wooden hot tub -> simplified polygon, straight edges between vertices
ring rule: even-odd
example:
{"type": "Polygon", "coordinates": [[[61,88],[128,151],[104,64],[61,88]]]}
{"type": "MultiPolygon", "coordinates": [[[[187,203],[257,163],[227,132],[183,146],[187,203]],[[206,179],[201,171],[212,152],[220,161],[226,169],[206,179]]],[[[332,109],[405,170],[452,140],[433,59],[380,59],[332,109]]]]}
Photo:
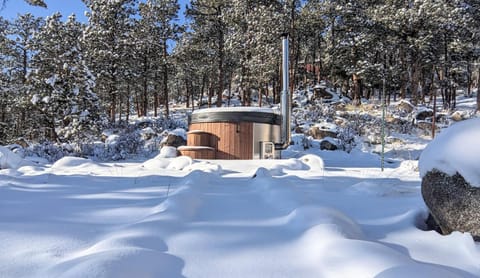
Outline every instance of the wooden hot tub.
{"type": "Polygon", "coordinates": [[[279,158],[281,152],[275,151],[274,144],[280,141],[280,133],[282,117],[278,111],[268,108],[244,107],[237,107],[233,108],[212,108],[197,110],[192,113],[189,125],[189,131],[187,134],[187,146],[183,146],[178,149],[181,154],[200,159],[249,159],[272,158],[279,158]]]}

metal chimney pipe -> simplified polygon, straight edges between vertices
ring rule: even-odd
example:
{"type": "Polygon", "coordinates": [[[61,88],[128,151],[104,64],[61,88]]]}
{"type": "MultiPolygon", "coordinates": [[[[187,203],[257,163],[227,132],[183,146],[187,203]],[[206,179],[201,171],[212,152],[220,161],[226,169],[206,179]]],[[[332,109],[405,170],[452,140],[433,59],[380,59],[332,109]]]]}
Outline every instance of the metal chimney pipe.
{"type": "Polygon", "coordinates": [[[291,108],[289,86],[289,38],[288,34],[282,34],[282,51],[283,55],[282,60],[282,84],[281,105],[282,121],[281,140],[281,144],[280,149],[285,149],[289,146],[290,142],[291,132],[290,120],[291,116],[291,108]]]}

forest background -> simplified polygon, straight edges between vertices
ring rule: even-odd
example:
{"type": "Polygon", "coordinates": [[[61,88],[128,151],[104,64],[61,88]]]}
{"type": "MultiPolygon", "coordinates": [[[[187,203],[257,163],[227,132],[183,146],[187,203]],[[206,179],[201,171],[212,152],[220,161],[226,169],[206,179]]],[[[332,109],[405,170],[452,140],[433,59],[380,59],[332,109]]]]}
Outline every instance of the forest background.
{"type": "MultiPolygon", "coordinates": [[[[176,0],[82,0],[86,7],[86,22],[80,22],[74,15],[66,17],[58,12],[44,19],[28,13],[11,20],[0,18],[0,146],[20,141],[37,142],[89,144],[99,139],[106,128],[129,128],[130,118],[151,116],[162,120],[165,129],[177,124],[170,118],[172,106],[182,102],[189,110],[202,106],[229,106],[231,98],[239,98],[242,105],[270,106],[278,102],[281,83],[281,35],[289,33],[291,91],[308,88],[322,82],[350,99],[352,105],[359,106],[369,100],[382,99],[387,102],[406,99],[415,105],[434,105],[438,96],[444,109],[455,109],[457,93],[471,97],[478,88],[480,81],[480,0],[440,1],[387,0],[383,1],[283,0],[193,0],[183,9],[176,0]]],[[[49,3],[27,0],[38,6],[49,3]]],[[[480,98],[477,92],[477,110],[480,105],[480,98]]]]}

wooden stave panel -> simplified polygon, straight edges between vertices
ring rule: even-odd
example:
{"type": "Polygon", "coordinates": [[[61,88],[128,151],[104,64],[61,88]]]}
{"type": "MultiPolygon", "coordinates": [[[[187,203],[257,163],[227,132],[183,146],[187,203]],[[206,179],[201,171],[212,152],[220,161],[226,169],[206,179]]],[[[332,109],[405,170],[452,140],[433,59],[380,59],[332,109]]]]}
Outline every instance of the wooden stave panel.
{"type": "Polygon", "coordinates": [[[188,147],[179,150],[180,154],[184,156],[188,156],[192,158],[193,159],[216,159],[216,152],[214,149],[210,148],[205,148],[201,149],[197,148],[188,149],[188,147]]]}
{"type": "Polygon", "coordinates": [[[253,123],[249,122],[233,123],[226,123],[222,122],[216,123],[209,123],[192,123],[190,126],[190,130],[201,130],[207,133],[211,134],[211,144],[210,146],[216,149],[216,159],[253,159],[253,123]]]}
{"type": "Polygon", "coordinates": [[[206,146],[211,147],[211,134],[207,132],[197,132],[193,133],[187,133],[187,145],[190,146],[206,146]]]}

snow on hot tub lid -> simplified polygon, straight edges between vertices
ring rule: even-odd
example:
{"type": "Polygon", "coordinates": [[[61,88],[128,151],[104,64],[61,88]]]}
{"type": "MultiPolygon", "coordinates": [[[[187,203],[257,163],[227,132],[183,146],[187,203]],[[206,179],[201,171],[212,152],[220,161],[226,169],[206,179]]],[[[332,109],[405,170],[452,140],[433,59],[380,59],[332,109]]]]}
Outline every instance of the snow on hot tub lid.
{"type": "Polygon", "coordinates": [[[209,113],[216,113],[235,112],[254,112],[267,113],[280,114],[280,110],[277,108],[255,107],[246,106],[242,106],[240,107],[219,107],[209,108],[199,109],[192,112],[192,115],[196,114],[209,113]]]}
{"type": "Polygon", "coordinates": [[[259,107],[222,107],[218,108],[209,108],[197,110],[192,113],[190,121],[192,123],[203,123],[226,122],[235,123],[244,122],[263,123],[275,125],[280,125],[282,117],[278,109],[259,107]]]}

